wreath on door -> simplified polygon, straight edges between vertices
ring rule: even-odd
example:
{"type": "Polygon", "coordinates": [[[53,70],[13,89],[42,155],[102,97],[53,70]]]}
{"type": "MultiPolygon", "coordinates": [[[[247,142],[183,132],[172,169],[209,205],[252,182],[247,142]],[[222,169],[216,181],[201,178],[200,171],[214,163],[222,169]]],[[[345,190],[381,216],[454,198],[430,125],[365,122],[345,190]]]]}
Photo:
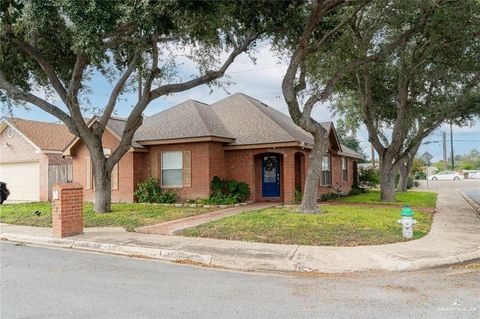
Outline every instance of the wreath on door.
{"type": "Polygon", "coordinates": [[[271,171],[276,168],[276,158],[272,156],[270,156],[265,158],[265,170],[267,171],[271,171]]]}

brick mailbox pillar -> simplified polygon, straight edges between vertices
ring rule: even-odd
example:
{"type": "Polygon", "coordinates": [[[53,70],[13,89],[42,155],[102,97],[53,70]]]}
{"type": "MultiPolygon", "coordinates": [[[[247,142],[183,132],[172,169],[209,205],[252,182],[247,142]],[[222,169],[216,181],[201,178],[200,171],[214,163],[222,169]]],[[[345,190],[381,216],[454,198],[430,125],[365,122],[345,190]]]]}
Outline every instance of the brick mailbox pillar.
{"type": "Polygon", "coordinates": [[[83,189],[81,185],[77,183],[69,183],[67,184],[56,184],[52,190],[52,220],[53,236],[56,237],[61,238],[83,233],[83,189]]]}

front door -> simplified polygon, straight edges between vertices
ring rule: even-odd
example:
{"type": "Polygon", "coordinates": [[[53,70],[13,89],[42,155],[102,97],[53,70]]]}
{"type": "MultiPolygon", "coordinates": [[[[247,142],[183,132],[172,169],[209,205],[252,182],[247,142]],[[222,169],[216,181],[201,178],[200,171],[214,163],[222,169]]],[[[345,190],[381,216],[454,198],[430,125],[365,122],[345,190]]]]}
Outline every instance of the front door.
{"type": "Polygon", "coordinates": [[[264,155],[262,163],[262,197],[280,197],[280,161],[278,155],[264,155]]]}

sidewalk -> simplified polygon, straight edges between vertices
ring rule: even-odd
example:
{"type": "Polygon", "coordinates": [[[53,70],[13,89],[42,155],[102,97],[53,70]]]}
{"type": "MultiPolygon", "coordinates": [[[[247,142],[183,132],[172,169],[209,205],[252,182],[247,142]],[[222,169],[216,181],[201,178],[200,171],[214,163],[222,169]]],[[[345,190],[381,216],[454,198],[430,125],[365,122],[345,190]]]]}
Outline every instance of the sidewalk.
{"type": "Polygon", "coordinates": [[[51,229],[25,226],[2,225],[0,237],[9,240],[35,244],[102,252],[175,261],[193,261],[204,265],[250,271],[255,270],[280,271],[314,271],[326,273],[336,273],[375,270],[397,271],[418,269],[451,264],[480,258],[480,219],[465,202],[459,192],[447,190],[439,190],[437,209],[430,233],[421,239],[407,242],[375,246],[339,247],[283,245],[172,236],[156,235],[126,232],[123,228],[86,228],[84,234],[63,239],[51,238],[51,229]]]}
{"type": "Polygon", "coordinates": [[[254,203],[244,206],[232,207],[208,213],[188,217],[157,224],[136,228],[134,232],[149,234],[172,235],[181,230],[192,227],[212,221],[239,214],[246,211],[263,209],[275,206],[275,203],[254,203]]]}

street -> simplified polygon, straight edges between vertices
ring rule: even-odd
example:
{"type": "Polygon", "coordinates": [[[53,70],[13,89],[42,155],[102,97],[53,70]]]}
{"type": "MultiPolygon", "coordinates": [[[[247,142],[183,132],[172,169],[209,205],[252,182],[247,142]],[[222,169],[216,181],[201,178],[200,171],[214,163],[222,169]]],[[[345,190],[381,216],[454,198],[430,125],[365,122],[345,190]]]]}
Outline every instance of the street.
{"type": "Polygon", "coordinates": [[[480,262],[454,267],[402,273],[370,273],[337,275],[309,274],[286,275],[236,272],[115,256],[1,243],[1,318],[244,318],[469,318],[478,318],[480,311],[480,262]]]}
{"type": "Polygon", "coordinates": [[[420,183],[420,188],[427,190],[442,190],[449,189],[452,191],[460,190],[471,198],[480,205],[480,179],[464,179],[466,180],[454,181],[428,181],[428,188],[427,185],[427,181],[423,180],[419,181],[420,183]]]}

